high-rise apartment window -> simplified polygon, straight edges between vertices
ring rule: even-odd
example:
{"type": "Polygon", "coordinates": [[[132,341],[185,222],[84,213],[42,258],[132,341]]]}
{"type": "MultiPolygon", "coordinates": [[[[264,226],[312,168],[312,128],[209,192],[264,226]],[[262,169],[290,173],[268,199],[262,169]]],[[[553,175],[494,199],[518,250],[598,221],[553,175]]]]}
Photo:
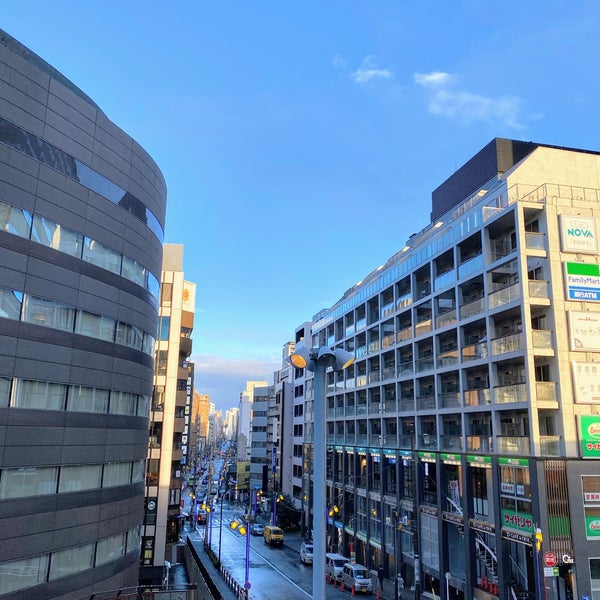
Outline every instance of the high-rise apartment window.
{"type": "Polygon", "coordinates": [[[172,301],[172,283],[163,282],[161,285],[160,300],[160,304],[164,306],[170,306],[172,301]]]}
{"type": "Polygon", "coordinates": [[[167,351],[163,350],[159,350],[157,357],[156,370],[157,375],[166,375],[167,367],[167,351]]]}
{"type": "Polygon", "coordinates": [[[489,515],[488,495],[488,483],[487,479],[489,470],[486,468],[471,467],[472,494],[474,514],[486,516],[489,515]]]}

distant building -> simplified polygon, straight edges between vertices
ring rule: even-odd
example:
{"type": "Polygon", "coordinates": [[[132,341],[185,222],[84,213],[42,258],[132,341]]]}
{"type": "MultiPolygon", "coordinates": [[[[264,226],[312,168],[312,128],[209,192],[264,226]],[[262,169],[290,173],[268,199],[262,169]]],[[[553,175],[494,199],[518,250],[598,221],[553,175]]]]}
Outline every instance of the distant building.
{"type": "Polygon", "coordinates": [[[96,104],[62,74],[5,32],[0,31],[0,595],[5,600],[28,598],[83,598],[138,585],[141,527],[144,510],[144,486],[148,433],[148,409],[152,386],[166,196],[165,182],[159,168],[138,143],[110,121],[96,104]]]}
{"type": "Polygon", "coordinates": [[[146,508],[144,520],[140,580],[149,583],[162,582],[164,561],[177,562],[173,547],[179,540],[183,518],[180,509],[184,462],[186,455],[188,439],[190,402],[193,386],[193,374],[187,361],[192,349],[191,337],[194,321],[196,285],[184,280],[183,263],[183,246],[165,243],[161,282],[161,291],[159,311],[159,334],[157,342],[153,400],[151,408],[150,437],[148,448],[146,483],[146,508]]]}

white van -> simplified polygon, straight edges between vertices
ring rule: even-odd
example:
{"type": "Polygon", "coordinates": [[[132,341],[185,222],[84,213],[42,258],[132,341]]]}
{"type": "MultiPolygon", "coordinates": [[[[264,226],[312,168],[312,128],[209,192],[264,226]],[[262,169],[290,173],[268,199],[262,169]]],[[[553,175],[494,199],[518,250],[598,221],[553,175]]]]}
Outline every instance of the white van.
{"type": "Polygon", "coordinates": [[[349,562],[348,558],[336,553],[327,553],[326,557],[325,574],[331,578],[341,582],[342,576],[343,568],[345,564],[349,562]]]}
{"type": "Polygon", "coordinates": [[[367,568],[359,564],[347,562],[343,568],[342,577],[342,581],[345,588],[352,589],[356,592],[373,592],[373,585],[370,573],[367,568]]]}
{"type": "Polygon", "coordinates": [[[307,542],[303,541],[301,545],[300,552],[300,562],[303,564],[313,564],[313,542],[307,542]]]}

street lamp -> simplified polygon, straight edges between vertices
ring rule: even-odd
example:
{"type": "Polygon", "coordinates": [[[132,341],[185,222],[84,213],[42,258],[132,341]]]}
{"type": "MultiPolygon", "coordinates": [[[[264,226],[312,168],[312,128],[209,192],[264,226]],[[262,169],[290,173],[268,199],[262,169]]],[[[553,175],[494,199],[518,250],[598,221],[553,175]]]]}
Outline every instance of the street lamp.
{"type": "Polygon", "coordinates": [[[233,530],[237,530],[241,535],[246,537],[245,570],[245,575],[244,588],[247,594],[251,587],[249,579],[250,548],[250,529],[249,522],[245,523],[240,519],[234,519],[230,524],[230,528],[233,530]]]}
{"type": "Polygon", "coordinates": [[[230,487],[221,495],[220,508],[219,536],[218,553],[218,563],[220,566],[221,560],[221,554],[222,534],[223,512],[223,501],[226,493],[229,494],[232,488],[237,482],[230,484],[230,487]]]}
{"type": "Polygon", "coordinates": [[[326,470],[325,466],[326,454],[325,387],[326,383],[325,374],[329,367],[338,372],[353,364],[355,357],[349,352],[340,348],[333,350],[326,346],[308,349],[303,340],[295,346],[294,352],[287,358],[291,365],[298,369],[307,369],[314,372],[313,431],[313,547],[313,600],[325,600],[326,520],[327,516],[326,495],[326,470]]]}

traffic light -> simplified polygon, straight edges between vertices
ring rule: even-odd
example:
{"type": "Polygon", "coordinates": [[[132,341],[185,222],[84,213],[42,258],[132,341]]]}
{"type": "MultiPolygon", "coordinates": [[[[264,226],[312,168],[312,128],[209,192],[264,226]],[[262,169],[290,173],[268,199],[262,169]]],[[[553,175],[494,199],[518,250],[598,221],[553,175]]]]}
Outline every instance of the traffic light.
{"type": "Polygon", "coordinates": [[[541,545],[543,541],[543,537],[542,532],[540,528],[537,528],[535,531],[534,538],[536,550],[539,553],[541,549],[541,545]]]}

